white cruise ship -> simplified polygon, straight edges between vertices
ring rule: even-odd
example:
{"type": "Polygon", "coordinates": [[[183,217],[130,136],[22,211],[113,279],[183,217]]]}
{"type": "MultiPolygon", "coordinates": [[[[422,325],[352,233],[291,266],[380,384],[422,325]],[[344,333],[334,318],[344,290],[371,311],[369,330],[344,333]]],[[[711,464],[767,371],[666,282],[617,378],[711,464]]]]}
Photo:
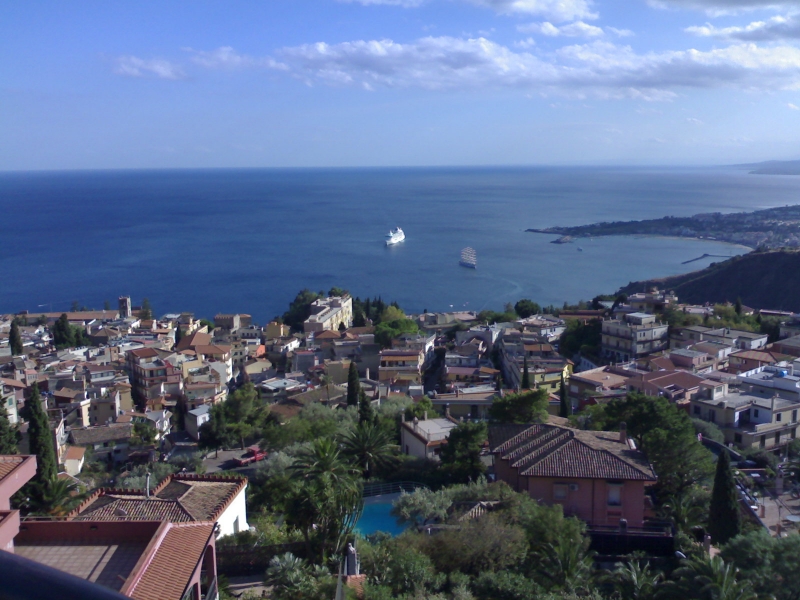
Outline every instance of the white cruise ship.
{"type": "Polygon", "coordinates": [[[405,234],[401,228],[397,227],[397,228],[391,230],[386,236],[386,242],[385,242],[387,246],[397,244],[405,240],[405,234]]]}

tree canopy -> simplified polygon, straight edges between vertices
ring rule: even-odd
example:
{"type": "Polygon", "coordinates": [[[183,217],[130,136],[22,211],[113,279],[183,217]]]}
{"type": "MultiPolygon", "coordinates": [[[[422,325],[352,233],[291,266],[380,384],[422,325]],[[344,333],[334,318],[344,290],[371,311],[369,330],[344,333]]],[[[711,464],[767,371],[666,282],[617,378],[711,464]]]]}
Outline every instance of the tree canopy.
{"type": "Polygon", "coordinates": [[[548,391],[544,389],[536,389],[512,394],[505,394],[504,396],[495,398],[489,410],[489,415],[492,420],[504,423],[517,423],[522,424],[543,422],[546,418],[549,401],[548,391]]]}

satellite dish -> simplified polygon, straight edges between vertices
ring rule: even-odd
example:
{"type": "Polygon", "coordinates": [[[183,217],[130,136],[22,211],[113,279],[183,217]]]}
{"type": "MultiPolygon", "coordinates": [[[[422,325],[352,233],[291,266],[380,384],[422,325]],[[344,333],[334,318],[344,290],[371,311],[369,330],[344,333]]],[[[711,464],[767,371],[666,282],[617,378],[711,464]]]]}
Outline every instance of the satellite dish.
{"type": "Polygon", "coordinates": [[[125,517],[129,516],[126,510],[120,507],[117,507],[114,512],[116,516],[125,517]]]}

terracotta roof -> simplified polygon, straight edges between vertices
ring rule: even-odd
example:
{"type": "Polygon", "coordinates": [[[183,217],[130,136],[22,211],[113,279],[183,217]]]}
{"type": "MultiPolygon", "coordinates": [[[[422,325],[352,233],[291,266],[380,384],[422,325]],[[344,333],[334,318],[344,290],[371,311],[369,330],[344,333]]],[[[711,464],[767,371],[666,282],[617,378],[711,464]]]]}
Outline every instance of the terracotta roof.
{"type": "Polygon", "coordinates": [[[341,333],[327,330],[313,336],[315,341],[320,340],[335,339],[339,339],[342,337],[341,333]]]}
{"type": "Polygon", "coordinates": [[[22,382],[14,379],[4,378],[0,378],[0,384],[21,389],[25,389],[27,386],[22,382]]]}
{"type": "Polygon", "coordinates": [[[179,351],[191,349],[198,345],[206,345],[210,344],[212,338],[210,334],[199,332],[195,332],[182,338],[176,348],[179,351]]]}
{"type": "Polygon", "coordinates": [[[148,499],[143,490],[117,489],[104,488],[97,491],[73,512],[72,516],[79,520],[167,520],[172,522],[215,521],[237,495],[247,484],[247,479],[208,475],[207,476],[174,474],[168,477],[152,490],[148,499]]]}
{"type": "Polygon", "coordinates": [[[154,348],[149,347],[145,348],[142,348],[129,351],[129,353],[137,357],[142,358],[152,358],[160,356],[154,348]]]}
{"type": "Polygon", "coordinates": [[[64,460],[82,460],[85,454],[86,448],[81,446],[69,446],[66,452],[64,460]]]}
{"type": "Polygon", "coordinates": [[[511,467],[518,469],[521,476],[540,477],[634,480],[655,481],[656,477],[643,454],[618,441],[620,435],[615,432],[584,431],[555,425],[495,425],[489,427],[489,440],[491,451],[510,462],[511,467]]]}
{"type": "Polygon", "coordinates": [[[199,354],[207,354],[212,355],[229,353],[231,350],[231,346],[223,345],[195,345],[195,351],[199,354]]]}
{"type": "Polygon", "coordinates": [[[24,461],[25,456],[21,455],[0,455],[0,481],[24,461]]]}
{"type": "Polygon", "coordinates": [[[124,440],[131,437],[133,430],[132,424],[114,424],[76,429],[72,429],[70,433],[74,443],[78,445],[83,445],[100,443],[118,440],[124,440]]]}
{"type": "Polygon", "coordinates": [[[202,560],[206,548],[214,530],[214,522],[169,524],[165,534],[158,542],[155,551],[143,566],[144,572],[133,580],[122,592],[137,600],[181,600],[192,577],[202,560]]]}

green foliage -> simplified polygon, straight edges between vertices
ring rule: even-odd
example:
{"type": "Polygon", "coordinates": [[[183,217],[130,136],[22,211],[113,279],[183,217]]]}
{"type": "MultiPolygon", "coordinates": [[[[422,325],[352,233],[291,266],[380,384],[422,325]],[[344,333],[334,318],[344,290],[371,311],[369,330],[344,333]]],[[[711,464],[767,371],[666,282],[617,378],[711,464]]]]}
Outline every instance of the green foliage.
{"type": "Polygon", "coordinates": [[[129,472],[119,477],[115,483],[115,488],[145,489],[147,482],[147,474],[150,473],[150,483],[151,489],[154,488],[162,481],[171,474],[177,472],[177,466],[171,463],[158,462],[145,465],[137,465],[129,472]]]}
{"type": "Polygon", "coordinates": [[[311,315],[311,305],[315,300],[319,299],[321,295],[304,288],[297,294],[295,298],[290,304],[289,309],[282,315],[282,321],[293,330],[297,331],[301,331],[303,327],[303,322],[311,315]]]}
{"type": "Polygon", "coordinates": [[[342,438],[342,445],[346,456],[350,457],[361,470],[365,478],[369,478],[373,469],[385,468],[393,462],[398,449],[393,443],[386,431],[372,421],[362,421],[351,431],[342,438]]]}
{"type": "Polygon", "coordinates": [[[587,358],[591,360],[599,360],[601,340],[601,333],[602,323],[598,318],[584,323],[577,320],[568,320],[566,330],[562,335],[559,341],[559,348],[561,353],[570,359],[579,353],[587,358]]]}
{"type": "Polygon", "coordinates": [[[153,314],[152,307],[148,298],[144,298],[142,302],[141,307],[138,314],[141,320],[153,320],[153,314]]]}
{"type": "Polygon", "coordinates": [[[521,386],[522,390],[529,390],[531,386],[530,383],[530,379],[529,368],[528,364],[527,355],[523,358],[523,372],[521,380],[521,386]]]}
{"type": "Polygon", "coordinates": [[[406,409],[405,418],[410,421],[416,418],[421,419],[425,418],[426,413],[431,418],[435,413],[433,404],[430,398],[424,395],[419,401],[414,402],[406,409]]]}
{"type": "Polygon", "coordinates": [[[12,321],[9,337],[9,342],[12,356],[17,356],[23,354],[23,344],[19,328],[19,326],[16,321],[12,321]]]}
{"type": "Polygon", "coordinates": [[[568,396],[567,384],[564,376],[562,372],[559,393],[560,402],[559,405],[559,416],[566,419],[572,415],[572,408],[570,400],[568,396]]]}
{"type": "Polygon", "coordinates": [[[210,412],[210,419],[199,427],[199,448],[207,450],[224,448],[230,445],[233,439],[232,433],[228,430],[225,414],[225,407],[221,404],[213,405],[210,412]]]}
{"type": "Polygon", "coordinates": [[[717,465],[710,505],[708,531],[712,538],[712,542],[716,545],[723,545],[741,532],[741,515],[739,507],[738,493],[731,468],[729,452],[722,452],[717,459],[717,465]]]}
{"type": "Polygon", "coordinates": [[[696,433],[702,434],[703,438],[712,440],[720,443],[724,443],[724,435],[721,429],[716,424],[696,418],[691,418],[696,433]]]}
{"type": "Polygon", "coordinates": [[[654,597],[655,590],[662,578],[662,574],[653,572],[645,561],[642,565],[639,561],[632,559],[617,568],[612,575],[616,589],[622,598],[632,600],[649,600],[654,597]]]}
{"type": "Polygon", "coordinates": [[[750,584],[738,577],[738,572],[734,564],[728,564],[719,556],[708,558],[684,560],[682,566],[674,571],[671,580],[664,583],[660,588],[657,595],[658,599],[693,600],[756,600],[756,596],[752,591],[750,584]]]}
{"type": "Polygon", "coordinates": [[[265,583],[273,587],[270,597],[276,600],[305,600],[313,598],[328,597],[332,596],[336,586],[336,580],[326,568],[312,565],[288,552],[282,555],[275,556],[270,562],[264,578],[265,583]]]}
{"type": "Polygon", "coordinates": [[[485,473],[486,467],[481,460],[481,450],[487,439],[488,433],[486,423],[482,422],[478,423],[463,422],[450,431],[447,442],[442,448],[440,457],[443,469],[448,475],[451,482],[464,483],[476,480],[485,473]]]}
{"type": "Polygon", "coordinates": [[[425,488],[420,488],[412,493],[402,492],[400,497],[393,504],[392,515],[396,517],[400,523],[409,523],[421,527],[432,522],[443,521],[446,517],[449,509],[452,505],[453,501],[452,491],[446,489],[435,491],[425,488]]]}
{"type": "Polygon", "coordinates": [[[403,311],[393,306],[389,306],[383,312],[375,329],[375,341],[380,344],[382,348],[389,348],[393,339],[405,333],[413,334],[417,334],[419,331],[418,325],[413,320],[406,318],[403,311]]]}
{"type": "Polygon", "coordinates": [[[71,348],[79,346],[88,345],[88,339],[83,329],[79,327],[70,325],[66,313],[63,313],[52,327],[51,331],[54,343],[57,349],[71,348]]]}
{"type": "Polygon", "coordinates": [[[369,423],[373,423],[375,419],[375,411],[372,404],[372,401],[363,390],[359,390],[360,394],[358,408],[358,419],[360,424],[369,423]]]}
{"type": "Polygon", "coordinates": [[[146,422],[135,422],[133,426],[133,434],[131,439],[132,445],[151,445],[155,443],[156,433],[155,427],[146,422]]]}
{"type": "Polygon", "coordinates": [[[727,563],[731,563],[740,570],[741,578],[751,583],[755,592],[759,598],[774,598],[778,600],[800,600],[800,536],[792,535],[785,538],[772,538],[764,529],[733,538],[722,549],[721,556],[727,563]]]}
{"type": "Polygon", "coordinates": [[[543,422],[546,418],[549,399],[547,389],[537,389],[503,396],[495,398],[489,410],[489,415],[492,420],[503,423],[517,423],[522,424],[543,422]]]}
{"type": "Polygon", "coordinates": [[[28,433],[30,453],[37,456],[37,474],[34,481],[41,486],[55,479],[58,471],[53,439],[53,435],[49,426],[49,419],[43,408],[39,391],[38,384],[34,383],[30,396],[26,401],[25,406],[29,423],[28,433]]]}
{"type": "Polygon", "coordinates": [[[540,598],[541,587],[532,580],[522,574],[511,571],[502,571],[498,572],[484,572],[472,583],[472,589],[476,597],[494,600],[529,600],[533,598],[540,598]]]}
{"type": "Polygon", "coordinates": [[[528,299],[521,299],[514,306],[514,310],[519,317],[524,319],[540,313],[541,309],[540,305],[528,299]]]}
{"type": "Polygon", "coordinates": [[[518,319],[518,315],[513,309],[502,312],[498,312],[490,310],[484,310],[478,313],[478,321],[489,324],[514,322],[518,319]]]}
{"type": "Polygon", "coordinates": [[[713,468],[710,452],[698,442],[692,423],[685,411],[670,403],[668,399],[632,393],[621,399],[614,399],[603,407],[592,410],[592,428],[608,430],[616,430],[621,422],[626,422],[628,435],[632,437],[653,465],[658,477],[657,488],[662,498],[679,497],[695,484],[709,477],[713,468]]]}
{"type": "Polygon", "coordinates": [[[360,380],[357,367],[354,361],[351,361],[349,366],[347,388],[347,406],[356,406],[358,403],[361,390],[360,380]]]}
{"type": "Polygon", "coordinates": [[[17,426],[10,423],[9,417],[4,403],[4,399],[0,397],[0,455],[9,455],[18,453],[18,449],[17,445],[20,439],[20,435],[17,426]]]}

